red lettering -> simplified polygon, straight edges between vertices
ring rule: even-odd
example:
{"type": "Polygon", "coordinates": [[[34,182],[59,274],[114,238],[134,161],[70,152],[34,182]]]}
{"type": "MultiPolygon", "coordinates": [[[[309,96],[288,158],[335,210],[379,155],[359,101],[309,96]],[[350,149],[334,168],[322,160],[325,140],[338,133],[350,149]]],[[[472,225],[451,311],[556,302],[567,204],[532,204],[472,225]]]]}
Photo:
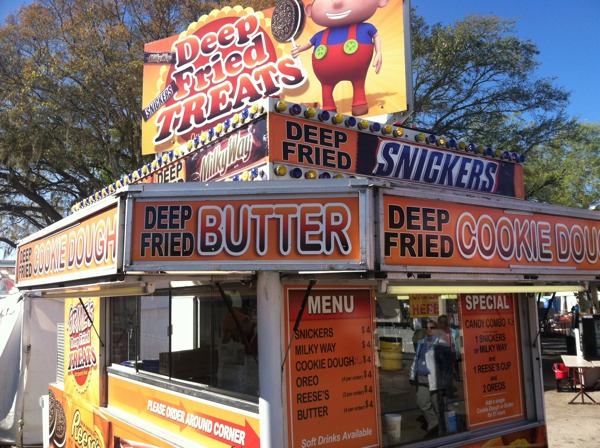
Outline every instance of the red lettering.
{"type": "Polygon", "coordinates": [[[210,106],[207,119],[212,122],[218,117],[229,113],[232,106],[232,102],[231,95],[233,91],[232,83],[228,81],[209,89],[208,94],[210,101],[210,106]]]}
{"type": "Polygon", "coordinates": [[[256,15],[246,15],[241,18],[235,23],[235,27],[239,36],[238,41],[238,45],[245,45],[248,41],[250,37],[258,31],[259,25],[259,21],[256,15]]]}
{"type": "Polygon", "coordinates": [[[175,51],[176,57],[177,62],[176,63],[177,68],[192,64],[197,60],[200,47],[199,41],[198,37],[194,35],[190,35],[177,42],[175,51]]]}
{"type": "Polygon", "coordinates": [[[217,50],[218,39],[216,33],[212,32],[208,32],[203,35],[200,44],[199,49],[203,56],[209,56],[217,50]]]}
{"type": "Polygon", "coordinates": [[[237,78],[238,83],[234,97],[233,109],[238,109],[246,105],[259,100],[262,96],[261,92],[257,90],[253,80],[249,75],[243,73],[237,78]]]}

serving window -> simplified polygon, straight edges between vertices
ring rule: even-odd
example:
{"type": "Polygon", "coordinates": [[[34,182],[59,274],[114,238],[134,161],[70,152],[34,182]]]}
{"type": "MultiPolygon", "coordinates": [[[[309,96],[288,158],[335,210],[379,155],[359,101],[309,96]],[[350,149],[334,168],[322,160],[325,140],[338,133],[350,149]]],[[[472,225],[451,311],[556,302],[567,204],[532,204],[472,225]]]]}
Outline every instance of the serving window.
{"type": "Polygon", "coordinates": [[[110,349],[111,362],[160,375],[172,379],[182,380],[232,392],[258,396],[257,305],[255,290],[242,283],[232,283],[227,285],[215,284],[159,291],[152,295],[140,297],[123,297],[113,298],[111,304],[110,330],[112,343],[110,349]]]}
{"type": "Polygon", "coordinates": [[[384,447],[398,446],[474,430],[525,418],[521,361],[516,308],[516,296],[512,294],[427,294],[393,295],[378,294],[376,299],[380,392],[380,405],[384,447]]]}

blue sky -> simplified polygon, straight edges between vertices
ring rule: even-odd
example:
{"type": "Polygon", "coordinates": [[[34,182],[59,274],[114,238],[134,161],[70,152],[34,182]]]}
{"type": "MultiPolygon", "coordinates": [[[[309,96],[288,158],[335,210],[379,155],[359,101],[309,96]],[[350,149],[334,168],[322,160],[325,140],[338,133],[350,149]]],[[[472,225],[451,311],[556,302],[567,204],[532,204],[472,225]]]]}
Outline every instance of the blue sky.
{"type": "Polygon", "coordinates": [[[411,6],[416,7],[419,15],[424,17],[428,24],[440,23],[448,25],[470,14],[489,14],[514,19],[516,23],[515,29],[518,36],[532,41],[538,48],[540,52],[537,59],[541,64],[537,76],[555,78],[555,84],[571,92],[571,103],[567,111],[573,116],[577,116],[580,120],[600,123],[600,0],[411,0],[411,6]]]}
{"type": "MultiPolygon", "coordinates": [[[[440,23],[448,25],[472,13],[498,15],[516,20],[516,32],[522,38],[531,40],[540,49],[538,76],[556,78],[555,84],[571,92],[571,104],[568,110],[571,115],[576,116],[581,120],[600,123],[600,0],[411,0],[411,5],[417,8],[419,15],[423,16],[429,24],[440,23]]],[[[15,10],[28,0],[0,0],[0,16],[3,20],[8,13],[15,10]]]]}

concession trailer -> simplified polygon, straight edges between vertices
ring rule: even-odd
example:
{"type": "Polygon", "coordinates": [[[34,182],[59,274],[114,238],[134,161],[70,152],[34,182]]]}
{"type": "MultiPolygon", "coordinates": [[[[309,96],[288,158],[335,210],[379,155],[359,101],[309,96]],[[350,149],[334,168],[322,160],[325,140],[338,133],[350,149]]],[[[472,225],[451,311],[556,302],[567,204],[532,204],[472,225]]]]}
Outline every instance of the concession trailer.
{"type": "MultiPolygon", "coordinates": [[[[223,52],[239,45],[237,54],[221,54],[233,70],[246,52],[260,55],[275,47],[276,61],[264,69],[274,83],[293,81],[292,71],[308,72],[312,62],[304,52],[300,63],[288,57],[292,43],[275,43],[268,28],[270,13],[231,8],[218,11],[167,42],[150,43],[146,49],[144,101],[144,148],[157,154],[151,162],[75,205],[71,215],[19,242],[16,281],[21,291],[44,298],[65,300],[64,320],[58,323],[58,366],[48,394],[46,443],[55,447],[262,447],[266,448],[436,446],[547,446],[537,307],[537,295],[565,291],[596,296],[600,263],[600,216],[596,212],[524,201],[523,160],[518,154],[346,113],[356,109],[340,100],[337,110],[320,109],[306,87],[303,101],[294,101],[283,87],[249,103],[257,77],[237,75],[232,91],[245,100],[225,101],[216,93],[192,92],[202,76],[209,79],[202,57],[221,67],[214,56],[218,44],[223,52]],[[211,101],[221,101],[211,117],[201,115],[211,101]],[[189,126],[204,120],[211,126],[189,134],[189,126]],[[226,105],[231,115],[219,115],[226,105]]],[[[397,31],[385,8],[403,8],[402,1],[391,1],[377,12],[379,30],[397,31]]],[[[367,88],[369,105],[384,99],[367,88]]],[[[384,40],[383,52],[392,47],[384,40]]]]}

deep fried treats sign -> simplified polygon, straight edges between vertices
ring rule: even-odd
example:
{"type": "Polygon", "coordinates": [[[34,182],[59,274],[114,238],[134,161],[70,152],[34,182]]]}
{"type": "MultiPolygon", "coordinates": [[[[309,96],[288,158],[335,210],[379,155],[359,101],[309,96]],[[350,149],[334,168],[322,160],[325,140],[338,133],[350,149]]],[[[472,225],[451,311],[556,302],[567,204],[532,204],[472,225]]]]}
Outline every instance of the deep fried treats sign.
{"type": "Polygon", "coordinates": [[[305,80],[302,70],[290,55],[284,55],[268,33],[268,24],[263,13],[237,7],[216,11],[192,24],[187,31],[178,36],[151,43],[145,46],[146,55],[144,67],[143,153],[152,153],[172,148],[174,143],[183,143],[262,98],[279,94],[285,88],[300,86],[305,80]]]}
{"type": "Polygon", "coordinates": [[[99,298],[84,298],[80,299],[67,299],[65,310],[66,314],[65,319],[66,324],[64,337],[65,357],[65,391],[74,396],[81,398],[92,404],[99,405],[99,399],[98,390],[100,378],[100,373],[98,369],[100,344],[93,327],[100,328],[101,324],[99,308],[99,298]]]}
{"type": "MultiPolygon", "coordinates": [[[[349,63],[363,67],[353,86],[343,81],[327,98],[327,104],[323,104],[322,83],[309,60],[293,59],[294,37],[303,43],[322,31],[322,26],[312,20],[306,22],[306,29],[296,20],[280,20],[292,10],[278,12],[271,24],[274,8],[256,12],[240,6],[213,11],[191,24],[182,34],[146,44],[144,62],[142,110],[142,153],[149,154],[164,151],[185,143],[263,98],[277,96],[296,103],[309,103],[331,109],[334,100],[340,113],[371,116],[408,110],[405,39],[405,9],[401,0],[370,0],[357,3],[352,9],[357,11],[350,20],[356,24],[369,18],[370,24],[360,24],[360,28],[344,35],[332,35],[329,44],[329,58],[335,53],[343,53],[343,64],[333,64],[325,57],[319,64],[331,67],[334,77],[355,73],[346,69],[349,63]],[[340,50],[339,38],[347,42],[348,54],[340,50]],[[359,92],[359,99],[353,99],[353,91],[359,92]],[[385,52],[385,64],[380,62],[385,52]]],[[[298,20],[304,16],[300,3],[293,5],[298,20]]],[[[312,5],[306,5],[313,12],[320,10],[312,5]]],[[[328,45],[325,41],[319,46],[322,50],[328,45]]],[[[310,58],[309,51],[300,58],[310,58]]]]}

